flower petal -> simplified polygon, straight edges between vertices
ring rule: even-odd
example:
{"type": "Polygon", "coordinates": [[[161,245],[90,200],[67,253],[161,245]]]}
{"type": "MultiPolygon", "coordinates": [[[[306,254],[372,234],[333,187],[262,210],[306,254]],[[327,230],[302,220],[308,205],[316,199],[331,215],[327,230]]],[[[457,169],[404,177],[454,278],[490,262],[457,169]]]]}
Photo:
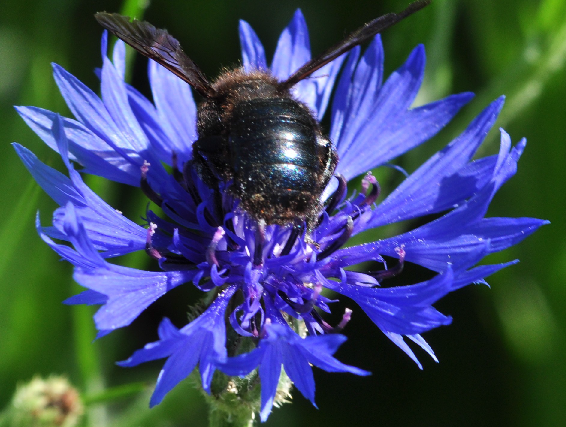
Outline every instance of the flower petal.
{"type": "MultiPolygon", "coordinates": [[[[70,158],[77,161],[86,168],[83,171],[101,176],[114,181],[139,187],[140,177],[139,168],[133,166],[131,162],[115,151],[113,147],[96,135],[82,124],[72,119],[63,118],[66,135],[69,141],[70,158]]],[[[58,152],[57,143],[53,138],[51,130],[57,114],[37,107],[16,107],[17,111],[34,132],[51,148],[58,152]]]]}
{"type": "Polygon", "coordinates": [[[171,152],[176,153],[179,158],[179,165],[191,159],[192,143],[198,139],[196,124],[196,107],[190,86],[172,73],[154,61],[150,61],[148,65],[149,69],[149,76],[154,100],[159,120],[159,125],[164,131],[168,138],[169,159],[165,159],[169,163],[171,159],[171,152]]]}
{"type": "Polygon", "coordinates": [[[504,98],[499,98],[483,111],[458,138],[453,141],[443,150],[434,155],[410,176],[389,195],[387,199],[376,207],[373,218],[367,223],[367,228],[373,228],[382,225],[437,212],[450,208],[468,198],[486,184],[485,179],[491,177],[495,168],[496,157],[490,157],[488,161],[480,162],[479,167],[466,167],[469,161],[485,137],[495,121],[503,105],[504,98]]]}
{"type": "Polygon", "coordinates": [[[281,81],[286,80],[295,71],[311,59],[310,46],[308,31],[304,17],[300,9],[297,9],[291,21],[282,33],[279,39],[271,67],[273,74],[281,81]]]}
{"type": "MultiPolygon", "coordinates": [[[[13,144],[15,149],[29,171],[44,190],[61,206],[65,206],[69,203],[73,204],[85,227],[88,235],[98,249],[106,250],[105,257],[128,253],[145,248],[146,232],[143,228],[130,221],[106,203],[84,184],[79,174],[75,171],[67,160],[65,161],[72,179],[70,179],[39,161],[35,155],[25,148],[17,144],[13,144]]],[[[67,142],[61,118],[56,115],[53,125],[52,133],[58,144],[58,150],[66,160],[67,142]]],[[[54,221],[55,229],[42,229],[45,233],[59,239],[69,240],[63,230],[62,218],[66,208],[59,208],[54,215],[54,221]]]]}
{"type": "Polygon", "coordinates": [[[249,72],[253,70],[268,70],[267,63],[263,46],[252,27],[244,20],[240,20],[239,27],[239,35],[242,53],[244,71],[249,72]]]}

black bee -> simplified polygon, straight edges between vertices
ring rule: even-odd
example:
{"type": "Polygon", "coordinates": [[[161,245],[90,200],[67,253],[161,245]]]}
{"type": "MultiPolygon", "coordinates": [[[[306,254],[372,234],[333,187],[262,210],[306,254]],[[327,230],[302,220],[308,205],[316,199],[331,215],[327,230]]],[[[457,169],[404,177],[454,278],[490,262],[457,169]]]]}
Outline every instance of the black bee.
{"type": "Polygon", "coordinates": [[[214,188],[221,181],[229,184],[229,192],[239,199],[241,207],[261,224],[301,224],[306,222],[308,231],[314,227],[322,210],[321,195],[334,173],[338,160],[338,156],[329,139],[323,136],[319,124],[309,109],[291,95],[290,88],[339,56],[429,4],[431,0],[420,0],[411,4],[400,14],[390,13],[373,20],[352,33],[339,43],[305,64],[284,81],[278,81],[269,71],[261,70],[246,72],[240,69],[223,73],[214,83],[210,83],[195,63],[185,54],[177,40],[168,34],[166,30],[158,29],[146,22],[133,20],[118,14],[98,13],[94,16],[101,25],[141,53],[165,67],[190,85],[205,98],[198,108],[198,140],[194,142],[192,164],[205,182],[214,188]]]}

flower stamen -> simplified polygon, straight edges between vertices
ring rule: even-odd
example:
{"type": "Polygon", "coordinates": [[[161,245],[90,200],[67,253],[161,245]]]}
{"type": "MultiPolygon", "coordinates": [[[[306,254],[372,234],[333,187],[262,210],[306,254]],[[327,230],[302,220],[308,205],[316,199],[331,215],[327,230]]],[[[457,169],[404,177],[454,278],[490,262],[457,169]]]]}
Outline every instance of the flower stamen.
{"type": "Polygon", "coordinates": [[[369,171],[362,180],[362,184],[363,194],[367,196],[359,206],[361,207],[370,206],[374,203],[379,196],[381,190],[379,184],[376,179],[369,171]],[[370,184],[373,186],[369,194],[367,193],[370,184]]]}
{"type": "Polygon", "coordinates": [[[212,265],[219,267],[219,263],[216,257],[216,249],[220,240],[221,240],[225,233],[224,229],[222,227],[218,227],[207,249],[206,254],[206,258],[208,263],[212,265]]]}
{"type": "Polygon", "coordinates": [[[396,276],[402,272],[404,265],[404,261],[406,253],[402,247],[395,248],[395,251],[399,256],[399,260],[397,264],[393,267],[389,269],[377,272],[370,275],[380,282],[386,279],[388,279],[396,276]]]}
{"type": "Polygon", "coordinates": [[[343,316],[342,319],[339,324],[335,327],[333,332],[339,332],[344,329],[347,324],[351,319],[352,310],[348,308],[346,308],[343,316]]]}
{"type": "Polygon", "coordinates": [[[265,229],[266,225],[265,220],[261,219],[262,220],[257,221],[257,226],[255,234],[255,245],[253,261],[255,267],[257,268],[263,266],[263,249],[265,241],[265,229]]]}
{"type": "MultiPolygon", "coordinates": [[[[335,177],[339,180],[338,187],[332,195],[328,204],[325,210],[329,215],[333,212],[343,199],[346,193],[347,189],[347,181],[343,175],[336,173],[335,177]]],[[[321,219],[318,220],[321,221],[321,219]]]]}
{"type": "Polygon", "coordinates": [[[156,193],[151,187],[148,182],[147,177],[147,173],[149,169],[150,163],[144,160],[144,162],[140,169],[141,169],[141,177],[140,186],[144,194],[154,203],[161,208],[163,201],[161,196],[156,193]]]}
{"type": "Polygon", "coordinates": [[[328,246],[317,256],[317,260],[321,260],[325,258],[333,253],[337,250],[341,248],[349,239],[353,231],[354,225],[352,217],[348,216],[347,222],[341,235],[336,239],[331,242],[329,246],[328,246]]]}
{"type": "Polygon", "coordinates": [[[152,258],[158,260],[162,258],[163,258],[162,254],[156,249],[153,247],[152,242],[152,237],[155,233],[156,228],[157,230],[157,225],[153,223],[149,223],[149,227],[147,230],[146,245],[145,249],[147,254],[152,258]]]}

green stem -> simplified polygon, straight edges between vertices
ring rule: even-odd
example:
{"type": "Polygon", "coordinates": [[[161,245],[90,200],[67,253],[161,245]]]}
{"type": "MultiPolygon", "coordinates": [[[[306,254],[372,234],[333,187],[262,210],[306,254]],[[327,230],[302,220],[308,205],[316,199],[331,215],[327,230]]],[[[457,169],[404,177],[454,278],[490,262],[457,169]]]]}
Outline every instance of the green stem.
{"type": "MultiPolygon", "coordinates": [[[[72,306],[73,313],[75,352],[83,384],[83,390],[85,394],[95,394],[104,391],[104,379],[97,346],[93,345],[93,341],[95,337],[94,330],[92,323],[93,311],[92,307],[86,306],[72,306]]],[[[105,427],[107,424],[107,415],[105,407],[96,405],[88,408],[86,412],[89,427],[105,427]]]]}
{"type": "Polygon", "coordinates": [[[138,394],[148,389],[147,384],[142,382],[136,382],[138,383],[133,383],[115,387],[103,390],[102,392],[84,397],[84,401],[85,405],[89,405],[99,403],[108,402],[138,394]]]}

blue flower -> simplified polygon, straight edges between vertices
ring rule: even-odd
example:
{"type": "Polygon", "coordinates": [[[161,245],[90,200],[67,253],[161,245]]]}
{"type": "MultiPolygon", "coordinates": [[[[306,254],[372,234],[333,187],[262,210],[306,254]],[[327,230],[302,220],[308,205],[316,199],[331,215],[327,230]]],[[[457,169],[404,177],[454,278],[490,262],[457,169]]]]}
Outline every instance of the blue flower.
{"type": "MultiPolygon", "coordinates": [[[[368,372],[338,362],[332,356],[345,337],[339,334],[349,320],[350,310],[336,327],[323,320],[332,303],[323,290],[328,289],[352,299],[385,334],[421,367],[405,338],[417,344],[435,360],[434,353],[420,334],[452,320],[432,306],[446,294],[471,283],[483,283],[486,276],[513,263],[476,266],[483,257],[518,243],[547,221],[529,218],[485,218],[486,211],[496,192],[514,173],[526,143],[523,139],[513,147],[509,135],[501,129],[500,153],[472,161],[472,157],[495,122],[504,98],[492,102],[459,136],[425,162],[379,204],[379,184],[367,171],[385,164],[431,138],[473,97],[468,92],[411,109],[422,81],[425,62],[424,47],[415,48],[404,64],[384,81],[382,43],[378,35],[362,56],[359,46],[294,86],[294,93],[320,120],[325,114],[333,88],[330,135],[340,158],[334,178],[322,196],[327,207],[309,236],[290,226],[268,225],[258,245],[257,225],[225,188],[210,189],[191,167],[192,143],[197,139],[196,108],[189,86],[151,60],[149,71],[153,103],[125,82],[125,44],[117,42],[111,60],[107,56],[107,35],[102,38],[101,98],[57,64],[53,64],[55,80],[75,119],[66,118],[36,107],[16,107],[23,120],[64,160],[68,176],[49,168],[27,149],[14,143],[16,151],[37,182],[60,206],[54,213],[51,227],[36,226],[42,239],[75,267],[74,279],[87,290],[65,301],[70,304],[101,304],[94,318],[100,336],[129,325],[145,308],[174,287],[190,283],[208,294],[209,307],[198,317],[179,330],[166,318],[159,328],[159,341],[148,344],[121,365],[127,366],[167,357],[150,404],[156,404],[198,365],[204,389],[209,392],[215,370],[242,377],[257,368],[261,381],[261,419],[267,419],[273,404],[282,367],[304,396],[314,403],[314,383],[310,365],[329,371],[364,375],[368,372]],[[139,188],[161,209],[147,211],[146,224],[136,224],[108,205],[85,184],[80,173],[90,173],[139,188]],[[433,214],[439,218],[405,233],[360,245],[345,246],[351,237],[368,229],[433,214]],[[416,263],[436,274],[431,280],[404,286],[386,286],[386,279],[401,272],[404,262],[416,263]],[[118,266],[107,259],[140,250],[156,260],[156,272],[118,266]],[[365,173],[360,192],[346,198],[346,181],[365,173]],[[249,340],[256,349],[236,351],[227,344],[228,337],[249,340]],[[379,271],[361,273],[348,268],[367,261],[382,263],[379,271]],[[383,256],[400,260],[388,269],[383,256]],[[296,324],[302,324],[308,336],[299,333],[296,324]]],[[[279,79],[284,79],[310,58],[308,32],[299,10],[281,36],[270,68],[262,45],[247,22],[240,25],[244,70],[269,69],[279,79]]]]}
{"type": "Polygon", "coordinates": [[[158,380],[156,388],[149,405],[153,406],[159,403],[169,391],[192,372],[198,363],[201,375],[203,389],[209,393],[211,380],[219,360],[225,360],[227,353],[225,346],[226,331],[224,317],[227,305],[237,289],[237,286],[230,286],[217,296],[215,300],[206,311],[195,320],[179,330],[173,326],[169,319],[164,319],[159,328],[160,341],[148,344],[141,350],[136,351],[133,356],[126,361],[118,363],[122,366],[130,367],[149,361],[169,357],[163,368],[158,380]]]}
{"type": "Polygon", "coordinates": [[[261,420],[265,422],[271,411],[274,401],[282,367],[299,391],[314,404],[315,384],[311,364],[329,372],[348,372],[359,375],[366,375],[370,373],[357,368],[343,364],[331,356],[346,339],[343,335],[331,334],[302,338],[293,331],[275,307],[266,302],[268,314],[258,347],[250,352],[233,358],[219,366],[221,370],[230,375],[239,376],[245,376],[257,368],[261,379],[261,420]]]}

